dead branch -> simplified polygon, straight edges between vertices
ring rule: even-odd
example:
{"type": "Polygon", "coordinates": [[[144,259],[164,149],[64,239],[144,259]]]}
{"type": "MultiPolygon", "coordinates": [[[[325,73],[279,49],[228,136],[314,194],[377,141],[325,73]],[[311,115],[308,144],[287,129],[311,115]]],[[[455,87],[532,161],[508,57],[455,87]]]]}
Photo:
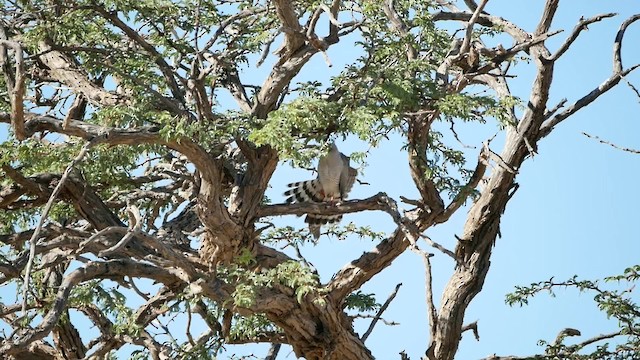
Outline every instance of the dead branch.
{"type": "Polygon", "coordinates": [[[540,35],[544,33],[548,32],[554,17],[559,4],[559,0],[547,0],[544,7],[542,17],[541,15],[540,21],[535,31],[535,35],[540,35]]]}
{"type": "Polygon", "coordinates": [[[605,14],[602,14],[586,19],[581,18],[577,25],[574,28],[571,34],[552,56],[547,60],[551,61],[555,61],[565,53],[582,32],[582,31],[587,30],[588,25],[593,23],[598,22],[606,18],[608,18],[618,15],[615,13],[609,13],[605,14]]]}
{"type": "Polygon", "coordinates": [[[588,134],[584,132],[582,132],[583,135],[587,137],[595,140],[602,144],[608,145],[616,149],[627,152],[635,154],[640,154],[640,150],[634,149],[633,148],[621,147],[615,144],[608,141],[602,139],[597,136],[588,134]]]}
{"type": "Polygon", "coordinates": [[[621,52],[624,35],[628,27],[636,21],[640,20],[640,14],[636,14],[626,19],[621,25],[617,33],[615,38],[613,52],[614,52],[613,61],[614,62],[613,69],[614,73],[621,73],[624,68],[622,62],[621,52]]]}
{"type": "Polygon", "coordinates": [[[444,254],[450,257],[455,261],[457,261],[457,259],[454,253],[440,244],[434,241],[429,237],[425,235],[422,235],[422,238],[432,247],[440,251],[444,254]]]}
{"type": "Polygon", "coordinates": [[[382,315],[396,296],[400,287],[402,286],[402,283],[398,283],[393,292],[389,296],[385,302],[380,308],[371,322],[368,328],[365,332],[361,337],[361,341],[364,343],[369,336],[373,330],[376,324],[381,318],[382,315]]]}
{"type": "Polygon", "coordinates": [[[476,341],[480,341],[480,337],[479,336],[477,320],[473,322],[462,327],[462,331],[461,332],[463,333],[470,330],[472,331],[476,341]]]}
{"type": "Polygon", "coordinates": [[[640,64],[637,64],[629,68],[618,73],[617,72],[612,75],[601,84],[590,92],[567,107],[562,111],[549,119],[542,124],[540,128],[539,138],[542,138],[548,135],[554,127],[575,113],[593,102],[602,95],[609,91],[620,82],[620,80],[640,66],[640,64]]]}
{"type": "Polygon", "coordinates": [[[29,287],[30,278],[32,266],[35,259],[36,247],[36,243],[45,221],[52,206],[57,197],[74,167],[83,159],[91,147],[99,143],[104,138],[96,137],[85,144],[81,149],[79,153],[76,157],[67,167],[63,173],[59,182],[52,192],[46,205],[41,214],[37,225],[29,241],[29,258],[25,269],[25,273],[23,289],[23,304],[22,308],[23,315],[26,315],[26,309],[28,297],[27,294],[29,287]]]}

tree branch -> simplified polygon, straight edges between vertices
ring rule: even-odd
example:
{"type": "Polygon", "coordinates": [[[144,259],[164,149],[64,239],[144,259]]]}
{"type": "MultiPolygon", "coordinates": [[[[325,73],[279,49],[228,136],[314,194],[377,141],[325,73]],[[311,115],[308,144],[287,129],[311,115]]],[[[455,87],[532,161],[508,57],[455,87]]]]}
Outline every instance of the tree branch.
{"type": "Polygon", "coordinates": [[[75,62],[65,54],[54,49],[50,40],[44,40],[39,43],[39,49],[41,52],[38,58],[48,67],[51,75],[56,80],[72,89],[76,93],[81,94],[89,101],[95,104],[106,106],[111,106],[120,104],[125,105],[130,105],[130,101],[117,94],[106,91],[105,89],[96,85],[89,80],[87,74],[76,66],[75,62]]]}
{"type": "Polygon", "coordinates": [[[4,27],[0,24],[0,67],[4,73],[7,86],[10,96],[9,98],[11,106],[11,123],[17,140],[21,141],[26,138],[24,127],[24,109],[25,81],[25,73],[23,49],[21,44],[13,41],[8,40],[4,27]],[[14,51],[15,65],[14,77],[12,80],[8,64],[8,56],[7,47],[11,47],[14,51]]]}
{"type": "Polygon", "coordinates": [[[582,132],[582,134],[589,138],[596,140],[600,143],[603,144],[608,145],[616,149],[627,152],[635,154],[640,154],[640,150],[625,147],[621,147],[608,141],[602,139],[597,136],[593,135],[590,135],[584,132],[582,132]]]}
{"type": "Polygon", "coordinates": [[[41,214],[40,215],[38,223],[29,241],[29,258],[26,267],[23,288],[23,299],[22,312],[25,316],[28,296],[27,295],[29,287],[32,264],[35,259],[36,245],[40,232],[51,208],[56,198],[62,189],[73,168],[84,158],[90,148],[91,147],[99,143],[104,138],[96,137],[84,145],[76,157],[67,167],[63,173],[59,182],[52,192],[41,214]]]}
{"type": "Polygon", "coordinates": [[[602,95],[611,89],[619,83],[621,79],[639,67],[640,67],[640,63],[633,66],[621,72],[617,72],[612,75],[601,84],[566,108],[551,118],[545,121],[540,127],[539,138],[544,138],[552,131],[554,127],[575,113],[593,102],[602,95]]]}
{"type": "Polygon", "coordinates": [[[103,262],[90,262],[83,267],[75,270],[66,276],[59,289],[51,308],[44,317],[39,325],[30,330],[25,330],[12,339],[6,339],[0,347],[0,355],[12,355],[30,343],[45,337],[57,323],[66,307],[71,291],[75,286],[87,280],[104,277],[122,276],[145,277],[152,278],[166,284],[171,284],[180,281],[191,282],[190,278],[186,277],[184,273],[175,269],[167,269],[129,260],[120,259],[103,262]]]}
{"type": "Polygon", "coordinates": [[[398,283],[393,291],[385,302],[380,308],[371,322],[368,328],[365,332],[361,337],[361,341],[364,343],[369,336],[373,330],[376,324],[380,319],[382,315],[396,296],[400,287],[402,286],[402,283],[398,283]]]}
{"type": "Polygon", "coordinates": [[[128,37],[145,50],[153,59],[165,79],[167,85],[171,91],[173,97],[183,104],[185,103],[184,92],[180,89],[175,77],[177,75],[166,62],[161,54],[156,50],[154,46],[149,43],[135,30],[130,27],[117,16],[117,12],[108,11],[100,6],[92,7],[98,14],[118,28],[128,37]]]}
{"type": "Polygon", "coordinates": [[[555,61],[564,54],[578,37],[583,30],[587,30],[588,25],[593,23],[598,22],[606,18],[608,18],[618,15],[615,13],[609,13],[605,14],[602,14],[586,19],[581,18],[578,24],[574,28],[570,35],[560,47],[548,60],[551,61],[555,61]]]}
{"type": "Polygon", "coordinates": [[[372,211],[374,210],[387,211],[388,205],[386,202],[387,196],[385,193],[379,193],[371,197],[360,200],[347,200],[335,205],[324,203],[305,203],[281,204],[265,205],[260,207],[256,213],[256,217],[291,215],[295,215],[300,216],[309,213],[327,215],[333,215],[344,214],[368,210],[372,211]]]}
{"type": "Polygon", "coordinates": [[[559,0],[547,0],[543,10],[543,13],[540,19],[540,21],[535,31],[535,35],[540,35],[544,33],[548,32],[558,7],[559,0]]]}

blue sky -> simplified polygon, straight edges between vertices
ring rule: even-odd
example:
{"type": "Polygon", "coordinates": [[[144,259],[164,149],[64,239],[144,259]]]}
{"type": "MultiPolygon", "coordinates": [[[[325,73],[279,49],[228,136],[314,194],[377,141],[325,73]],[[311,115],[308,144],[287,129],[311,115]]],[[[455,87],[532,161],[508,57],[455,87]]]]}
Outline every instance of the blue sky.
{"type": "MultiPolygon", "coordinates": [[[[559,291],[556,298],[542,295],[523,308],[511,308],[504,304],[505,294],[512,291],[515,285],[525,285],[555,276],[558,281],[576,275],[586,278],[596,278],[619,273],[625,268],[639,262],[640,240],[637,229],[639,196],[637,186],[640,156],[620,151],[587,138],[581,132],[599,136],[623,146],[640,148],[639,99],[626,85],[622,84],[564,123],[539,144],[539,154],[525,163],[517,178],[520,188],[509,204],[501,224],[502,237],[497,240],[489,273],[482,291],[469,306],[464,322],[478,321],[480,341],[476,341],[470,333],[464,333],[457,359],[478,359],[496,353],[500,355],[527,355],[543,351],[535,345],[538,339],[553,340],[560,329],[571,326],[583,332],[581,340],[615,329],[616,324],[597,311],[590,294],[580,294],[573,291],[559,291]]],[[[551,29],[566,29],[547,43],[552,51],[563,41],[581,16],[589,17],[604,12],[619,12],[618,16],[590,26],[557,65],[550,105],[565,97],[571,102],[587,93],[607,78],[611,72],[612,43],[619,24],[627,17],[640,11],[640,2],[629,0],[564,0],[551,29]]],[[[376,293],[381,304],[398,282],[403,283],[398,295],[382,317],[400,324],[392,327],[379,324],[366,343],[378,359],[397,359],[400,351],[404,349],[411,358],[418,359],[426,349],[428,328],[424,297],[424,271],[421,258],[407,251],[389,267],[364,286],[362,291],[376,293]]],[[[401,138],[393,135],[389,141],[372,150],[361,178],[370,185],[356,185],[349,198],[365,198],[383,190],[398,201],[400,195],[416,199],[417,194],[410,178],[401,138]]],[[[343,241],[323,236],[317,246],[301,250],[318,269],[324,282],[340,268],[376,245],[370,241],[353,238],[343,241]]],[[[314,57],[297,80],[320,80],[326,83],[357,55],[346,38],[327,52],[334,66],[330,69],[319,54],[314,57]]],[[[522,1],[492,0],[487,7],[487,11],[511,20],[531,32],[536,27],[543,1],[522,1]]],[[[267,195],[275,202],[284,201],[282,194],[288,182],[308,179],[315,176],[306,170],[292,169],[283,164],[276,172],[267,195]]],[[[449,222],[428,231],[427,235],[451,249],[455,247],[455,234],[461,234],[467,210],[462,208],[449,222]]],[[[434,250],[433,265],[435,305],[453,268],[451,260],[434,250]]],[[[393,222],[385,213],[368,212],[344,216],[344,221],[371,225],[375,230],[390,232],[394,229],[393,222]]],[[[623,62],[628,66],[640,61],[640,23],[629,28],[623,49],[623,62]]],[[[464,142],[477,147],[484,136],[497,130],[496,124],[488,123],[482,127],[457,128],[464,142]]],[[[531,82],[531,65],[522,64],[521,77],[512,81],[511,88],[514,94],[527,97],[531,82]]],[[[262,83],[271,63],[267,62],[259,69],[247,69],[242,75],[244,81],[256,84],[262,83]]],[[[267,346],[229,347],[229,353],[265,355],[267,346]]],[[[365,151],[368,146],[358,141],[349,139],[339,145],[342,152],[365,151]]],[[[283,217],[277,222],[304,226],[301,220],[294,217],[283,217]]],[[[369,320],[358,320],[356,329],[362,333],[368,325],[369,320]]],[[[629,80],[640,88],[640,73],[629,76],[629,80]]],[[[286,347],[278,358],[295,358],[286,347]]],[[[471,159],[475,159],[478,150],[470,150],[471,159]]]]}

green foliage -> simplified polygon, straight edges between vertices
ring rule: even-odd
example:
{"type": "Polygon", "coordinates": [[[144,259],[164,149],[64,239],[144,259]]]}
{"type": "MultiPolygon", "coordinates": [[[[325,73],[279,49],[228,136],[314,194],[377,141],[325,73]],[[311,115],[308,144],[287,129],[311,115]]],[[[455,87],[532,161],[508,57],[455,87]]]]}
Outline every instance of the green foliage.
{"type": "Polygon", "coordinates": [[[105,314],[110,317],[113,323],[113,329],[114,333],[136,337],[140,335],[141,327],[135,323],[135,314],[131,308],[126,305],[126,296],[124,295],[115,288],[105,288],[101,280],[92,280],[74,287],[69,298],[70,307],[80,307],[86,304],[91,304],[96,303],[105,314]]]}
{"type": "Polygon", "coordinates": [[[368,294],[360,290],[348,295],[345,299],[345,307],[348,309],[353,309],[357,310],[361,312],[371,311],[379,309],[381,305],[377,303],[375,298],[375,294],[370,293],[368,294]]]}
{"type": "Polygon", "coordinates": [[[240,340],[259,339],[261,335],[265,335],[279,331],[279,328],[271,323],[263,314],[256,314],[246,317],[235,314],[234,319],[229,335],[230,339],[235,340],[240,340]]]}
{"type": "Polygon", "coordinates": [[[260,272],[256,272],[248,270],[243,266],[250,265],[252,261],[243,256],[241,259],[237,260],[237,264],[224,267],[219,267],[218,272],[219,276],[235,286],[235,290],[232,295],[233,300],[235,305],[242,307],[248,307],[252,306],[257,293],[260,291],[276,285],[283,285],[293,289],[298,300],[301,301],[304,296],[311,293],[320,294],[321,292],[318,276],[308,268],[296,261],[290,261],[282,263],[274,268],[260,272]]]}
{"type": "Polygon", "coordinates": [[[355,235],[360,239],[365,239],[370,240],[375,242],[383,240],[387,235],[383,232],[376,232],[372,230],[370,226],[359,226],[352,222],[342,226],[334,224],[326,229],[327,234],[335,236],[339,240],[347,240],[351,235],[355,235]]]}
{"type": "Polygon", "coordinates": [[[565,336],[560,336],[558,341],[551,343],[541,340],[538,345],[545,347],[545,359],[558,356],[569,359],[633,359],[640,345],[640,307],[634,299],[635,282],[640,278],[640,264],[632,267],[625,269],[623,274],[604,278],[602,282],[587,280],[580,280],[575,276],[567,280],[558,282],[551,278],[550,280],[533,283],[528,286],[516,286],[515,292],[507,294],[505,302],[509,305],[527,305],[530,299],[542,292],[547,292],[552,298],[556,296],[557,288],[572,288],[582,292],[594,293],[593,299],[599,310],[605,313],[608,318],[617,319],[621,334],[625,341],[612,348],[610,343],[599,344],[591,353],[578,352],[584,348],[587,344],[567,345],[563,343],[565,336]]]}
{"type": "Polygon", "coordinates": [[[249,139],[257,145],[263,145],[268,144],[278,151],[282,160],[292,160],[296,166],[308,166],[312,160],[318,155],[317,151],[310,150],[307,146],[309,142],[314,139],[320,143],[325,137],[324,129],[337,126],[336,122],[340,111],[339,105],[333,102],[329,102],[317,97],[300,97],[272,112],[259,128],[250,133],[249,139]]]}

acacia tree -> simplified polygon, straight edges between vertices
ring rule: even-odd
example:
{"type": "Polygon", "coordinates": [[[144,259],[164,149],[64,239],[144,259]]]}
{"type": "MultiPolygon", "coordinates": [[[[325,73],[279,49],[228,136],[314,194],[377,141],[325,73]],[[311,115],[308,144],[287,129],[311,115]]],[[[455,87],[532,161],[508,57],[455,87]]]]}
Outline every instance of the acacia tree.
{"type": "MultiPolygon", "coordinates": [[[[424,258],[429,324],[425,325],[426,359],[454,359],[463,330],[474,327],[463,322],[467,306],[482,289],[503,212],[516,189],[517,170],[537,151],[538,142],[564,121],[600,97],[640,65],[622,66],[621,51],[625,31],[640,15],[623,19],[613,45],[613,72],[602,84],[577,100],[548,104],[555,66],[589,25],[615,16],[607,13],[581,19],[552,52],[544,43],[559,32],[550,30],[560,0],[547,0],[535,31],[529,33],[511,21],[485,11],[486,1],[457,4],[446,1],[180,1],[37,1],[4,1],[0,29],[0,61],[3,73],[0,121],[10,125],[10,133],[1,146],[0,234],[0,284],[17,292],[15,303],[2,304],[0,314],[5,332],[0,355],[28,359],[99,358],[111,356],[125,344],[137,345],[137,357],[211,358],[226,344],[265,342],[276,344],[268,358],[274,359],[279,344],[290,344],[297,356],[309,359],[373,359],[364,341],[369,334],[357,335],[347,309],[372,310],[376,300],[358,290],[404,252],[413,250],[424,258]],[[335,204],[273,204],[264,196],[275,169],[289,162],[302,167],[325,151],[326,140],[353,135],[375,146],[391,133],[402,134],[418,199],[401,199],[412,207],[401,214],[394,199],[382,194],[335,204]],[[385,236],[355,225],[325,229],[327,235],[372,237],[378,245],[339,269],[323,284],[305,260],[282,250],[313,246],[313,239],[305,229],[269,226],[270,217],[311,213],[334,215],[375,210],[387,212],[396,229],[385,236]],[[477,158],[465,158],[455,143],[432,127],[440,121],[461,127],[471,123],[497,123],[506,140],[500,150],[489,138],[478,147],[477,158]],[[359,46],[352,61],[327,85],[322,78],[299,84],[293,80],[315,55],[331,61],[326,50],[340,47],[340,39],[356,36],[359,46]],[[427,229],[447,221],[467,203],[469,211],[455,249],[447,249],[423,235],[427,229]],[[158,331],[171,333],[171,313],[203,321],[208,330],[180,341],[162,341],[158,331]],[[456,263],[437,306],[431,286],[431,255],[451,257],[456,263]],[[515,65],[534,67],[535,76],[528,99],[512,97],[508,87],[515,65]],[[88,322],[100,331],[98,338],[84,342],[77,328],[88,322]],[[263,79],[248,79],[242,71],[255,66],[270,67],[263,79]],[[507,47],[491,41],[495,35],[509,36],[514,44],[507,47]]],[[[566,284],[596,289],[574,279],[574,283],[542,283],[530,288],[519,288],[510,301],[523,301],[540,290],[566,284]]],[[[561,346],[569,330],[540,358],[573,355],[581,348],[561,346]]],[[[616,336],[626,335],[631,347],[639,331],[634,316],[616,336]]],[[[634,281],[636,272],[630,271],[625,279],[634,281]]]]}

